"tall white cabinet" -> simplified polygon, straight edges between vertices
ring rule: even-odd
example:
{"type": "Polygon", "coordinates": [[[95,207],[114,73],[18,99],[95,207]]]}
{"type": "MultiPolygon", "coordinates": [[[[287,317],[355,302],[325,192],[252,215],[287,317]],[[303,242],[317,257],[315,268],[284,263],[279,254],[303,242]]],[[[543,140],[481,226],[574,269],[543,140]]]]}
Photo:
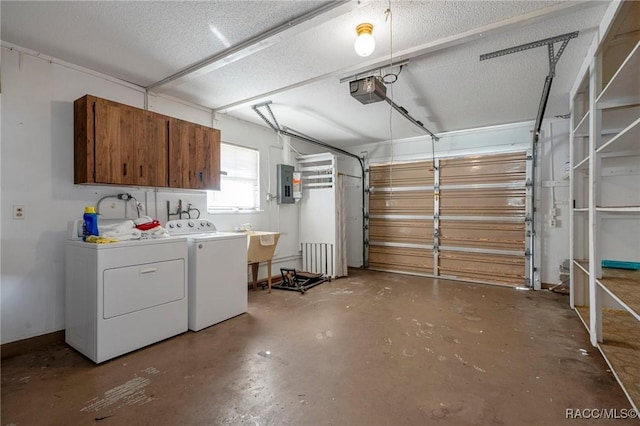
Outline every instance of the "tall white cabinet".
{"type": "Polygon", "coordinates": [[[614,1],[609,7],[571,93],[572,126],[571,139],[571,197],[573,204],[571,219],[571,306],[576,309],[588,330],[592,344],[600,350],[635,409],[640,406],[640,270],[618,268],[632,268],[640,262],[640,1],[614,1]],[[613,262],[617,267],[606,267],[613,262]]]}

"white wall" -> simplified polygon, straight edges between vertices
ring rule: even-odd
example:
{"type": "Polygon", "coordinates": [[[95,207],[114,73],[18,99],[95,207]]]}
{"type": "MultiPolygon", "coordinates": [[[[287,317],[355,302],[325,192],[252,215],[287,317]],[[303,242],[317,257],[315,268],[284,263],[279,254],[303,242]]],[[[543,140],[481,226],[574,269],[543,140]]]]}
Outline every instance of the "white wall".
{"type": "MultiPolygon", "coordinates": [[[[171,211],[175,210],[179,199],[196,207],[221,230],[229,230],[238,224],[251,223],[254,229],[280,231],[282,235],[275,255],[274,272],[281,266],[299,267],[297,205],[278,206],[275,202],[266,203],[266,192],[275,193],[275,164],[282,163],[282,144],[271,130],[224,116],[213,121],[209,111],[162,97],[149,96],[149,108],[158,112],[221,129],[222,141],[260,149],[262,213],[212,215],[206,214],[206,196],[204,192],[143,188],[73,185],[73,101],[86,93],[143,108],[145,95],[140,88],[70,65],[2,47],[2,62],[1,181],[1,342],[6,343],[64,329],[65,247],[67,221],[81,217],[85,205],[95,205],[100,197],[128,191],[146,206],[146,214],[166,222],[166,201],[171,202],[171,211]],[[25,220],[12,220],[12,206],[17,204],[25,206],[25,220]]],[[[122,202],[115,200],[105,200],[100,207],[104,217],[120,217],[124,215],[122,202]]],[[[261,278],[267,274],[261,267],[261,278]]]]}
{"type": "Polygon", "coordinates": [[[543,123],[543,131],[539,144],[538,181],[539,185],[536,192],[538,202],[536,218],[538,222],[537,229],[540,234],[541,254],[542,258],[541,267],[541,282],[549,284],[556,284],[560,282],[560,266],[564,260],[569,259],[569,251],[570,247],[569,234],[570,229],[569,178],[568,173],[565,173],[565,163],[569,161],[569,129],[570,125],[569,120],[556,120],[543,123]],[[552,207],[556,209],[555,228],[550,225],[552,207]]]}
{"type": "MultiPolygon", "coordinates": [[[[559,266],[563,259],[567,259],[569,255],[569,241],[568,180],[559,187],[545,187],[549,181],[562,180],[564,175],[564,162],[569,160],[569,134],[568,121],[544,121],[539,147],[538,176],[539,183],[536,192],[538,231],[541,237],[540,268],[540,278],[543,283],[555,284],[559,282],[559,266]],[[549,227],[549,211],[553,205],[552,196],[554,196],[558,217],[554,228],[549,227]]],[[[441,157],[528,150],[531,142],[532,121],[501,126],[496,126],[448,133],[440,135],[440,140],[432,144],[430,137],[421,137],[374,144],[359,145],[348,150],[354,154],[365,155],[370,163],[375,163],[417,161],[432,158],[434,148],[436,157],[441,157]]],[[[361,240],[362,230],[356,227],[347,228],[348,241],[361,240]]],[[[356,197],[349,201],[350,205],[362,204],[356,197]]]]}

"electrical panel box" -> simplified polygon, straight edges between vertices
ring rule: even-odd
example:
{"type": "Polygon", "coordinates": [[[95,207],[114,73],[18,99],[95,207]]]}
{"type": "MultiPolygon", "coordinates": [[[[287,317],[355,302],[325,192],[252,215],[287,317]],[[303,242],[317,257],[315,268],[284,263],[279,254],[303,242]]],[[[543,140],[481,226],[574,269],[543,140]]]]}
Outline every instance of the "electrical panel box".
{"type": "Polygon", "coordinates": [[[277,200],[278,204],[291,204],[295,203],[293,195],[293,181],[294,167],[292,166],[281,164],[277,164],[277,200]]]}

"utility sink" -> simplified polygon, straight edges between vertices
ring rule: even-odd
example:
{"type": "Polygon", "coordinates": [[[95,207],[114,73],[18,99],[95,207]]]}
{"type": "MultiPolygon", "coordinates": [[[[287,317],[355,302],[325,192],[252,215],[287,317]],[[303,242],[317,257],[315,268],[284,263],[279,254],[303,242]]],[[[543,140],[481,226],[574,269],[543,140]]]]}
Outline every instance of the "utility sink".
{"type": "Polygon", "coordinates": [[[280,234],[279,232],[259,231],[247,231],[247,252],[248,264],[250,264],[252,268],[253,288],[255,289],[257,284],[258,268],[260,262],[267,262],[267,277],[269,292],[270,294],[272,281],[271,276],[271,262],[276,249],[280,234]]]}
{"type": "Polygon", "coordinates": [[[253,263],[269,261],[272,259],[278,242],[280,233],[279,232],[259,231],[247,231],[248,241],[247,240],[248,253],[248,263],[253,263]]]}

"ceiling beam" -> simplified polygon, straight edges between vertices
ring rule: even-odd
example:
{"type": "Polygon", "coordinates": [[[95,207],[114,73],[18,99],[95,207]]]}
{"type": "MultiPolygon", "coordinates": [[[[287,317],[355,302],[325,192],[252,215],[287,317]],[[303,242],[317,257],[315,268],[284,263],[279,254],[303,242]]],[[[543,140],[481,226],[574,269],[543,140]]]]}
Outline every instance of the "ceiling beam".
{"type": "MultiPolygon", "coordinates": [[[[519,28],[546,20],[562,16],[595,6],[596,2],[562,2],[521,15],[486,25],[451,36],[432,41],[394,53],[392,62],[397,63],[467,43],[501,33],[519,28]]],[[[225,105],[217,106],[211,106],[217,112],[225,113],[254,104],[278,94],[321,81],[330,78],[341,78],[359,74],[366,70],[378,68],[384,68],[389,65],[389,58],[386,54],[383,60],[379,57],[345,68],[323,74],[270,91],[225,105]]]]}
{"type": "Polygon", "coordinates": [[[359,6],[359,2],[355,0],[336,0],[327,3],[313,10],[242,42],[221,52],[196,63],[172,75],[145,87],[146,90],[160,93],[185,82],[226,66],[274,45],[286,38],[290,38],[322,23],[351,11],[359,6]]]}

